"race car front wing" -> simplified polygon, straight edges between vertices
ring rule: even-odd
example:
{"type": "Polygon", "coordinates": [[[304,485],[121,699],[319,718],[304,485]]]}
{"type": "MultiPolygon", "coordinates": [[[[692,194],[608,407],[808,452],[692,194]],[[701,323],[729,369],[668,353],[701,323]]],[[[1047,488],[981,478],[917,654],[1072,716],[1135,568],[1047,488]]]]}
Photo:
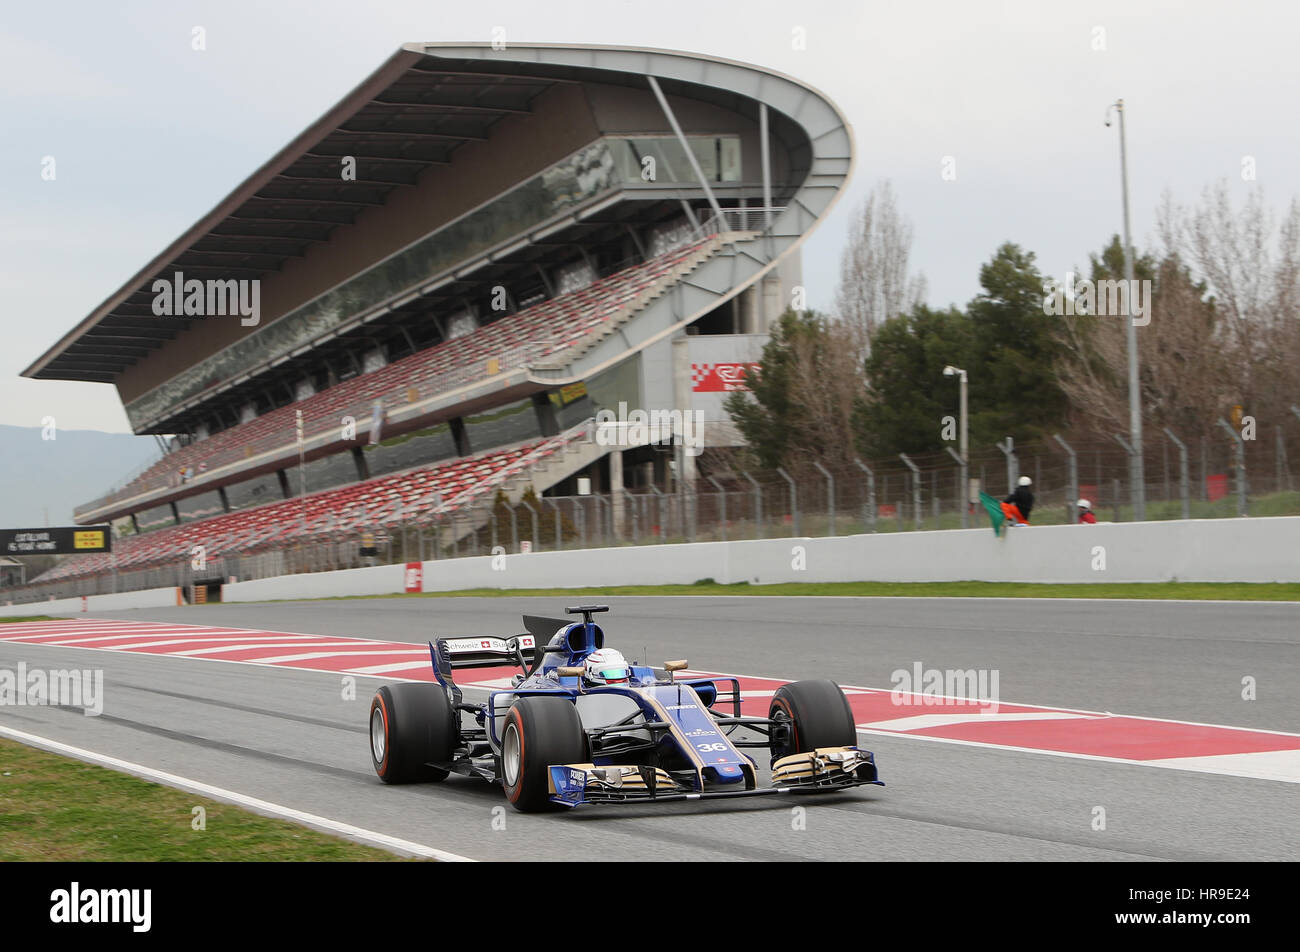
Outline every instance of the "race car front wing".
{"type": "Polygon", "coordinates": [[[767,795],[851,787],[872,784],[884,786],[878,778],[872,753],[853,747],[817,749],[780,758],[772,767],[772,786],[752,789],[693,789],[679,782],[661,768],[630,765],[596,766],[590,763],[550,766],[551,801],[573,808],[585,803],[604,803],[638,801],[664,802],[767,795]]]}

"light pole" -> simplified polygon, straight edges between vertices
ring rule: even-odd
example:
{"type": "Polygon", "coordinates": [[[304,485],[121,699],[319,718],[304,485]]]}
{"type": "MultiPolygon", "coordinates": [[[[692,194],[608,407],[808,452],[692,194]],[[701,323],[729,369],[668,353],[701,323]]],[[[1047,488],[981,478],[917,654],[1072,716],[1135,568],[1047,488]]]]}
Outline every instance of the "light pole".
{"type": "Polygon", "coordinates": [[[968,406],[967,395],[968,379],[966,370],[948,364],[943,370],[943,374],[947,377],[957,376],[959,380],[959,414],[960,418],[959,451],[962,481],[961,496],[965,503],[963,510],[963,528],[965,528],[965,512],[969,505],[968,467],[969,463],[967,454],[968,444],[968,406]]]}
{"type": "Polygon", "coordinates": [[[1105,125],[1110,127],[1110,110],[1117,111],[1119,122],[1124,243],[1124,277],[1126,285],[1126,329],[1130,415],[1130,479],[1135,521],[1145,521],[1145,493],[1141,403],[1138,372],[1138,359],[1135,324],[1132,318],[1132,299],[1134,291],[1134,254],[1130,236],[1130,225],[1124,116],[1124,102],[1120,98],[1108,108],[1105,125]]]}
{"type": "Polygon", "coordinates": [[[968,379],[966,370],[948,364],[943,370],[944,376],[949,377],[958,376],[960,396],[959,401],[960,428],[959,439],[959,451],[963,460],[967,460],[968,426],[968,412],[967,391],[968,379]]]}

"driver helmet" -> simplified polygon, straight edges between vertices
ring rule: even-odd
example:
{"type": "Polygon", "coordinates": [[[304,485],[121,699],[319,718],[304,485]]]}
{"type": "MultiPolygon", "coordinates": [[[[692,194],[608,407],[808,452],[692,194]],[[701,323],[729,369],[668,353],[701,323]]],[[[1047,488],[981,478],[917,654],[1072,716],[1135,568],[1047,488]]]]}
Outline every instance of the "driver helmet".
{"type": "Polygon", "coordinates": [[[1082,510],[1088,510],[1091,508],[1091,504],[1089,500],[1085,498],[1080,498],[1077,503],[1077,507],[1082,510]]]}
{"type": "Polygon", "coordinates": [[[1023,487],[1027,487],[1032,485],[1032,479],[1027,476],[1021,476],[1018,481],[1018,485],[1023,487]]]}
{"type": "Polygon", "coordinates": [[[600,648],[588,655],[585,662],[585,680],[592,684],[628,684],[631,675],[630,667],[622,654],[616,649],[600,648]]]}

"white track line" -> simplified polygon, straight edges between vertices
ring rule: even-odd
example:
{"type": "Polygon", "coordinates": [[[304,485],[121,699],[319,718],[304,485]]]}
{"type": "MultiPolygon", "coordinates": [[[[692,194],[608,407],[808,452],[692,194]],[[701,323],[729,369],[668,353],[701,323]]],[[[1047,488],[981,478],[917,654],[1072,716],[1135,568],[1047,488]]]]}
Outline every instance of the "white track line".
{"type": "Polygon", "coordinates": [[[979,712],[971,713],[933,714],[916,715],[895,719],[859,724],[859,729],[902,732],[972,723],[978,724],[1067,719],[1096,719],[1084,714],[1050,711],[1040,712],[988,713],[979,712]]]}
{"type": "Polygon", "coordinates": [[[0,726],[0,735],[33,746],[128,773],[173,787],[283,818],[327,832],[367,842],[391,851],[449,862],[477,862],[470,858],[385,834],[368,830],[325,817],[308,813],[187,778],[66,744],[22,731],[0,726]]]}
{"type": "Polygon", "coordinates": [[[377,676],[405,670],[416,670],[428,668],[430,664],[428,660],[392,663],[348,669],[345,673],[367,676],[377,676]]]}
{"type": "Polygon", "coordinates": [[[1222,758],[1239,758],[1247,755],[1215,755],[1199,757],[1138,760],[1041,748],[1034,748],[919,734],[909,734],[865,728],[859,725],[856,729],[859,734],[968,746],[995,751],[1022,753],[1144,767],[1152,767],[1226,776],[1251,780],[1264,780],[1300,783],[1300,751],[1252,752],[1288,754],[1292,759],[1274,758],[1267,761],[1248,761],[1222,758]]]}

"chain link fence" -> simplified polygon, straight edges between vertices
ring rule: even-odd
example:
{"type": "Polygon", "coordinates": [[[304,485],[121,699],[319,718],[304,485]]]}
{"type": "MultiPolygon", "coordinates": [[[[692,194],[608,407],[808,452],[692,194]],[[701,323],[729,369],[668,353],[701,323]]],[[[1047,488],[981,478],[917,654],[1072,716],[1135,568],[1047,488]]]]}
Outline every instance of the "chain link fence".
{"type": "MultiPolygon", "coordinates": [[[[1052,441],[971,449],[966,485],[956,457],[946,452],[887,460],[856,460],[836,467],[813,464],[794,470],[750,471],[737,467],[730,456],[716,451],[701,458],[700,476],[690,484],[671,480],[668,489],[643,484],[614,493],[536,497],[510,505],[501,497],[416,521],[325,532],[248,551],[1,590],[0,600],[21,604],[57,598],[176,586],[191,594],[196,584],[215,588],[230,581],[419,561],[582,548],[989,527],[978,491],[1003,499],[1021,474],[1032,477],[1035,502],[1030,521],[1034,525],[1068,524],[1077,521],[1076,500],[1087,498],[1099,522],[1133,521],[1134,506],[1128,449],[1118,441],[1052,441]]],[[[1293,426],[1251,432],[1252,439],[1236,439],[1227,430],[1187,439],[1161,432],[1144,445],[1146,520],[1300,515],[1300,418],[1293,426]]],[[[194,523],[194,544],[203,545],[203,522],[194,523]]]]}

